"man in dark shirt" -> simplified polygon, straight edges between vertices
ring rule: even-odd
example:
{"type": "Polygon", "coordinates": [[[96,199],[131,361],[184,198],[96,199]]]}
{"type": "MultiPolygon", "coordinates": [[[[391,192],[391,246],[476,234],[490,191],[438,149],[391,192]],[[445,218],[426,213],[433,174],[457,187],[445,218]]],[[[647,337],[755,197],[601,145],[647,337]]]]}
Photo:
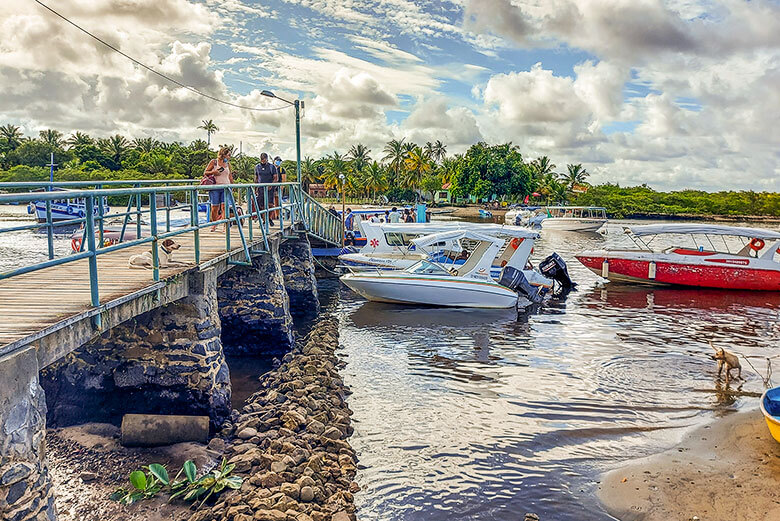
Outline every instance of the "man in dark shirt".
{"type": "MultiPolygon", "coordinates": [[[[267,153],[263,152],[260,157],[260,162],[255,167],[255,183],[273,183],[278,181],[278,172],[275,166],[269,162],[267,153]]],[[[256,189],[256,193],[260,209],[266,209],[268,206],[268,201],[274,201],[275,187],[269,187],[265,189],[261,187],[256,189]],[[267,189],[268,200],[266,200],[266,191],[267,189]]],[[[273,226],[274,224],[269,213],[269,225],[273,226]]]]}

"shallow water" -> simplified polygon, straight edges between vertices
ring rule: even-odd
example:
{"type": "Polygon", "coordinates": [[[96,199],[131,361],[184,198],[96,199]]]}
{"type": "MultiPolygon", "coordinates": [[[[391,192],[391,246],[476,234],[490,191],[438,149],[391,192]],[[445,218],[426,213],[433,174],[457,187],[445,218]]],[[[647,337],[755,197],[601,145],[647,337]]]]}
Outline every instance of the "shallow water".
{"type": "MultiPolygon", "coordinates": [[[[732,398],[718,390],[708,340],[747,355],[770,356],[780,348],[780,294],[694,290],[603,284],[572,257],[574,252],[621,241],[620,233],[606,235],[545,232],[536,246],[535,263],[554,250],[563,256],[579,289],[562,302],[552,302],[535,313],[519,315],[511,311],[415,308],[366,302],[333,279],[319,282],[324,311],[335,313],[341,321],[341,352],[349,364],[341,371],[353,392],[349,398],[356,430],[350,441],[361,459],[358,480],[363,490],[356,495],[360,520],[520,520],[526,511],[537,512],[543,521],[584,521],[609,519],[596,498],[599,474],[626,460],[668,448],[681,439],[686,429],[740,408],[757,406],[757,398],[732,398]]],[[[0,236],[0,270],[45,259],[46,235],[27,233],[0,236]]],[[[268,368],[266,362],[230,361],[237,401],[251,393],[258,374],[268,368]]],[[[761,392],[762,379],[745,363],[743,390],[761,392]]],[[[58,254],[70,248],[67,234],[56,240],[58,254]]],[[[766,371],[766,361],[752,359],[758,371],[766,371]]],[[[10,226],[12,218],[0,216],[0,227],[10,226]]]]}

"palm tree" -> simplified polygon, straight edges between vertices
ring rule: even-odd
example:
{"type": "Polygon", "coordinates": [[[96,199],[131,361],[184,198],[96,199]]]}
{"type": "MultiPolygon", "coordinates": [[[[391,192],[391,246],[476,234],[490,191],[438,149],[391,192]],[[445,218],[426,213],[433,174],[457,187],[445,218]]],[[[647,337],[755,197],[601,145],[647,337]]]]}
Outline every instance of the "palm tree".
{"type": "Polygon", "coordinates": [[[301,163],[301,178],[299,181],[303,187],[307,192],[309,185],[316,182],[318,177],[317,162],[313,160],[307,155],[301,163]]]}
{"type": "Polygon", "coordinates": [[[349,151],[346,155],[352,162],[355,171],[359,173],[371,162],[370,149],[359,143],[356,145],[352,145],[349,151]]]}
{"type": "Polygon", "coordinates": [[[138,138],[134,139],[132,143],[132,147],[140,152],[145,153],[151,153],[154,148],[158,147],[159,143],[151,137],[144,138],[138,138]]]}
{"type": "Polygon", "coordinates": [[[94,139],[87,134],[77,131],[69,137],[65,142],[70,148],[75,148],[79,146],[92,145],[95,143],[94,139]]]}
{"type": "Polygon", "coordinates": [[[419,187],[425,175],[431,171],[432,167],[429,155],[420,147],[417,146],[409,152],[404,162],[406,171],[403,180],[403,185],[416,191],[419,187]]]}
{"type": "Polygon", "coordinates": [[[121,167],[121,161],[127,151],[129,144],[125,137],[118,134],[106,139],[99,139],[98,142],[101,151],[112,159],[118,168],[121,167]]]}
{"type": "Polygon", "coordinates": [[[39,137],[41,141],[48,144],[54,148],[61,148],[63,144],[63,139],[62,141],[63,134],[56,130],[49,129],[45,130],[39,131],[39,137]]]}
{"type": "Polygon", "coordinates": [[[582,164],[568,164],[567,167],[568,173],[560,175],[560,180],[567,186],[570,191],[572,191],[576,185],[580,185],[584,184],[586,179],[590,174],[582,166],[582,164]]]}
{"type": "Polygon", "coordinates": [[[20,132],[20,128],[10,124],[6,124],[8,125],[0,126],[0,136],[5,139],[8,146],[11,150],[15,150],[21,143],[24,135],[20,132]]]}
{"type": "Polygon", "coordinates": [[[442,161],[446,156],[446,146],[440,140],[436,140],[432,147],[432,156],[436,162],[442,161]]]}
{"type": "Polygon", "coordinates": [[[349,174],[349,165],[345,157],[334,151],[334,154],[326,156],[323,175],[323,180],[326,188],[332,189],[340,187],[341,181],[341,175],[348,176],[349,174]]]}
{"type": "Polygon", "coordinates": [[[546,156],[541,156],[531,162],[532,167],[538,179],[542,179],[548,174],[553,173],[556,165],[551,163],[550,159],[546,156]]]}
{"type": "Polygon", "coordinates": [[[383,150],[385,154],[381,161],[387,162],[388,167],[394,172],[394,180],[398,180],[400,177],[400,173],[403,167],[405,157],[404,144],[404,137],[400,141],[394,139],[387,143],[383,150]]]}
{"type": "Polygon", "coordinates": [[[211,134],[219,130],[219,128],[214,124],[213,120],[209,119],[210,120],[202,120],[202,125],[196,128],[204,130],[207,132],[207,146],[210,146],[210,138],[211,134]]]}
{"type": "Polygon", "coordinates": [[[378,162],[374,161],[367,166],[365,170],[363,170],[362,181],[364,187],[371,195],[374,200],[378,191],[386,189],[387,185],[386,171],[378,162]]]}
{"type": "Polygon", "coordinates": [[[447,158],[445,157],[442,161],[440,168],[441,175],[443,184],[451,183],[454,181],[457,171],[458,162],[456,158],[447,158]]]}
{"type": "Polygon", "coordinates": [[[434,157],[433,151],[434,145],[429,140],[425,145],[424,150],[427,155],[432,158],[434,157]]]}

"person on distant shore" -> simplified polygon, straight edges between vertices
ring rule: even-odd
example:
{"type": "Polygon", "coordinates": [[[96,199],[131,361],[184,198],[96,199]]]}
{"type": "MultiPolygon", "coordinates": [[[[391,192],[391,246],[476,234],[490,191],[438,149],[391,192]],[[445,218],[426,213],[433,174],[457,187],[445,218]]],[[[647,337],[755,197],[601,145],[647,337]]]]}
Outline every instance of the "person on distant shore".
{"type": "MultiPolygon", "coordinates": [[[[275,166],[268,161],[268,154],[264,152],[260,156],[260,162],[255,167],[255,183],[272,183],[277,182],[278,176],[278,172],[275,166]]],[[[268,197],[267,201],[265,195],[266,190],[263,188],[256,188],[256,194],[258,201],[259,209],[263,210],[269,207],[268,202],[275,200],[275,187],[267,187],[268,197]]],[[[275,225],[269,212],[268,217],[268,222],[271,226],[275,225]]]]}
{"type": "Polygon", "coordinates": [[[393,223],[397,223],[401,222],[401,216],[397,209],[397,207],[392,207],[392,208],[388,215],[388,222],[393,223]]]}
{"type": "Polygon", "coordinates": [[[415,219],[413,213],[410,209],[405,209],[405,216],[404,221],[407,223],[414,223],[415,219]]]}
{"type": "Polygon", "coordinates": [[[349,231],[353,230],[354,217],[355,217],[353,213],[352,212],[351,208],[347,208],[346,211],[345,224],[345,228],[348,232],[349,231]]]}
{"type": "MultiPolygon", "coordinates": [[[[225,185],[233,183],[233,179],[229,164],[231,153],[229,147],[223,147],[219,150],[217,158],[210,161],[207,166],[204,172],[204,176],[214,176],[215,183],[209,191],[210,211],[210,221],[214,222],[225,218],[225,203],[231,204],[232,198],[230,191],[227,191],[228,201],[224,200],[226,191],[218,185],[225,185]]],[[[217,231],[217,225],[211,227],[212,232],[217,231]]],[[[224,231],[225,228],[223,224],[218,231],[224,231]]]]}
{"type": "Polygon", "coordinates": [[[375,214],[371,216],[369,220],[372,223],[378,223],[379,221],[379,214],[375,214]]]}

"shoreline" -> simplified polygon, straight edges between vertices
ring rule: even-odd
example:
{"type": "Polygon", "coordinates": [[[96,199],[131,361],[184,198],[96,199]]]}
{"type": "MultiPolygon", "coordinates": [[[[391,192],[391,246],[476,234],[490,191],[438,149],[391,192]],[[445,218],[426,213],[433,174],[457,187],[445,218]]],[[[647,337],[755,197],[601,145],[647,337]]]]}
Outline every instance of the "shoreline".
{"type": "Polygon", "coordinates": [[[696,516],[703,521],[780,521],[780,445],[770,435],[759,409],[734,413],[694,429],[678,445],[658,454],[629,461],[623,466],[604,473],[597,494],[607,512],[621,521],[688,521],[696,516]]]}

